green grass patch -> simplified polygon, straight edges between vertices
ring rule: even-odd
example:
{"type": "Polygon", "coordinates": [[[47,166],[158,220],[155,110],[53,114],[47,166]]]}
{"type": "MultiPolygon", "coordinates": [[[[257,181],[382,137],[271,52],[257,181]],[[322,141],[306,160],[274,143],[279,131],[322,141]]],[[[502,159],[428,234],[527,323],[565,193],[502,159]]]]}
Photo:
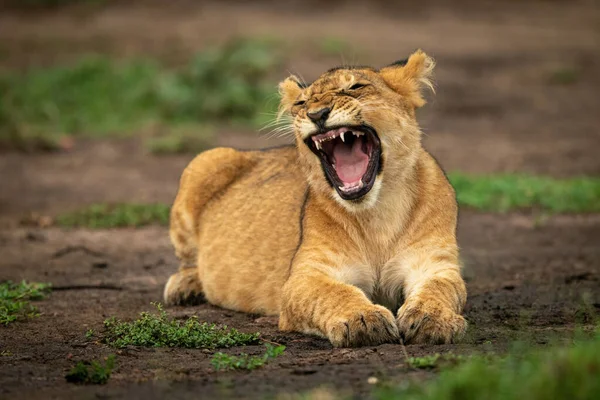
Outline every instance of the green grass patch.
{"type": "Polygon", "coordinates": [[[263,366],[270,360],[279,356],[285,351],[285,346],[281,345],[276,346],[266,343],[266,352],[261,356],[249,356],[248,354],[242,353],[238,356],[233,356],[219,352],[215,354],[211,360],[211,364],[216,371],[244,369],[245,370],[253,370],[263,366]]]}
{"type": "Polygon", "coordinates": [[[117,204],[113,205],[103,204],[96,204],[81,210],[60,215],[56,219],[56,224],[63,227],[84,227],[94,229],[100,229],[124,227],[138,227],[153,224],[167,225],[169,220],[170,207],[164,204],[117,204]]]}
{"type": "Polygon", "coordinates": [[[169,126],[196,124],[237,124],[259,126],[267,121],[269,112],[274,113],[277,107],[276,84],[272,78],[281,60],[271,41],[254,39],[234,39],[219,47],[213,47],[197,54],[190,62],[178,69],[168,69],[151,60],[139,59],[120,62],[104,57],[88,57],[70,65],[33,69],[23,72],[0,72],[0,146],[24,149],[55,146],[64,135],[93,137],[129,134],[151,123],[169,126]]]}
{"type": "Polygon", "coordinates": [[[23,73],[3,73],[0,77],[0,139],[23,138],[44,136],[49,140],[57,141],[61,136],[68,135],[102,136],[133,129],[138,125],[153,119],[158,105],[153,81],[162,79],[159,67],[148,61],[136,61],[125,64],[118,64],[106,58],[91,57],[83,59],[72,65],[30,70],[23,73]]]}
{"type": "Polygon", "coordinates": [[[76,364],[65,377],[67,382],[81,384],[105,384],[108,380],[115,366],[115,355],[111,355],[106,358],[104,365],[97,361],[93,361],[89,362],[85,361],[81,361],[76,364]]]}
{"type": "Polygon", "coordinates": [[[420,357],[409,357],[406,361],[408,365],[412,368],[419,369],[434,369],[442,366],[446,367],[450,365],[455,365],[459,362],[463,361],[464,357],[456,355],[452,353],[446,353],[444,354],[437,353],[433,354],[427,355],[420,357]]]}
{"type": "MultiPolygon", "coordinates": [[[[600,212],[600,178],[590,178],[559,179],[521,175],[472,176],[459,173],[450,173],[449,178],[456,190],[459,206],[485,211],[502,212],[517,210],[534,210],[546,213],[575,213],[600,212]]],[[[96,229],[127,227],[137,227],[151,224],[168,225],[170,206],[163,204],[96,204],[78,211],[66,213],[56,217],[55,221],[58,226],[67,227],[82,227],[96,229]]],[[[536,224],[542,224],[541,218],[536,224]]]]}
{"type": "Polygon", "coordinates": [[[428,355],[420,357],[411,357],[407,359],[407,363],[410,367],[420,369],[426,369],[435,368],[436,365],[441,356],[438,352],[437,354],[428,355]]]}
{"type": "Polygon", "coordinates": [[[545,349],[515,351],[506,357],[473,356],[461,362],[454,368],[444,369],[433,381],[425,383],[416,383],[380,388],[374,397],[377,400],[397,399],[418,400],[458,399],[462,400],[479,399],[501,400],[538,399],[571,399],[582,400],[600,398],[600,380],[597,376],[600,372],[600,329],[593,340],[576,341],[572,347],[556,347],[545,349]]]}
{"type": "Polygon", "coordinates": [[[155,304],[157,313],[142,312],[137,320],[129,322],[120,321],[114,318],[108,319],[104,322],[104,342],[114,347],[121,348],[128,346],[162,347],[205,348],[209,349],[258,344],[259,333],[247,334],[225,326],[199,322],[195,316],[191,317],[184,321],[169,318],[160,304],[155,304]]]}
{"type": "Polygon", "coordinates": [[[457,192],[457,199],[460,205],[484,211],[498,211],[502,212],[518,209],[533,209],[553,213],[567,213],[600,212],[600,178],[587,177],[566,179],[560,179],[522,175],[508,175],[472,176],[460,173],[449,173],[449,179],[457,192]]]}
{"type": "Polygon", "coordinates": [[[51,286],[45,283],[28,283],[25,281],[18,283],[8,281],[0,283],[0,324],[7,325],[12,322],[22,319],[31,318],[38,315],[37,308],[29,302],[43,299],[49,293],[51,286]]]}

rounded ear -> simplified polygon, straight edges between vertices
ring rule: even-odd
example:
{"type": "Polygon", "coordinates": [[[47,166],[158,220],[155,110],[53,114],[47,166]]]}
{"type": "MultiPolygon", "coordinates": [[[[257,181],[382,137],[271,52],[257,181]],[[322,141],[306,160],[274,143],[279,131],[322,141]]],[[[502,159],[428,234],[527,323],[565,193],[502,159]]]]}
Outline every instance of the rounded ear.
{"type": "Polygon", "coordinates": [[[435,93],[435,91],[432,80],[432,76],[435,65],[435,61],[420,49],[415,52],[406,60],[396,62],[389,66],[382,68],[379,72],[381,76],[390,88],[409,99],[415,108],[421,107],[427,103],[421,94],[426,87],[435,93]]]}
{"type": "Polygon", "coordinates": [[[289,111],[294,103],[300,95],[305,86],[295,75],[291,75],[279,84],[278,88],[281,100],[280,98],[279,116],[288,111],[289,111]]]}

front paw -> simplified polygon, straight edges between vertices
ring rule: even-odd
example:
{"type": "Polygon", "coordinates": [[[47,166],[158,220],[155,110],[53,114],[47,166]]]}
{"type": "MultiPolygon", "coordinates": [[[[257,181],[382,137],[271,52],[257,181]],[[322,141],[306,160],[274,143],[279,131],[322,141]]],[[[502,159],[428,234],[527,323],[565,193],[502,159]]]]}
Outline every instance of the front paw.
{"type": "Polygon", "coordinates": [[[399,335],[393,314],[387,308],[377,305],[373,305],[367,308],[358,310],[350,310],[342,317],[337,317],[327,325],[327,335],[332,344],[336,347],[355,347],[369,345],[378,345],[384,343],[396,343],[399,339],[399,335]]]}
{"type": "Polygon", "coordinates": [[[467,325],[466,319],[440,301],[432,300],[420,301],[422,300],[411,301],[409,300],[398,310],[397,323],[399,329],[400,335],[406,344],[424,343],[431,344],[437,344],[452,343],[459,339],[465,332],[467,325]]]}

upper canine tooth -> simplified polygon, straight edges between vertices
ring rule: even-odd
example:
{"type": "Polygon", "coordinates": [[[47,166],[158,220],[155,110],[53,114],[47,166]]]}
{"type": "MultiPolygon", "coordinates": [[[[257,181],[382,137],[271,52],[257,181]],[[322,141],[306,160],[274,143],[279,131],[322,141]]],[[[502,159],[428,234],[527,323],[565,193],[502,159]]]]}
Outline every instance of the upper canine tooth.
{"type": "Polygon", "coordinates": [[[316,150],[320,150],[321,149],[320,142],[318,141],[315,142],[315,147],[318,149],[316,150]]]}
{"type": "Polygon", "coordinates": [[[344,136],[344,132],[343,131],[340,135],[342,141],[345,142],[344,136]]]}

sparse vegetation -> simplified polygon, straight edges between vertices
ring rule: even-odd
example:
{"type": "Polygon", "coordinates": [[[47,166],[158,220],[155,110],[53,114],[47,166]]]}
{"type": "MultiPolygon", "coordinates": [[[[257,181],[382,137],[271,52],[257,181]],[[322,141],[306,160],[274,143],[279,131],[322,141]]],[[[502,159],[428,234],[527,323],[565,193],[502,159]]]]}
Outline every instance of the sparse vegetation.
{"type": "Polygon", "coordinates": [[[105,384],[108,380],[115,366],[115,355],[111,355],[106,358],[104,365],[97,361],[93,361],[89,362],[85,361],[81,361],[76,364],[65,377],[67,382],[81,384],[105,384]]]}
{"type": "Polygon", "coordinates": [[[568,85],[573,84],[579,81],[581,75],[579,71],[573,68],[567,67],[557,69],[551,73],[549,77],[549,81],[551,84],[564,85],[568,85]]]}
{"type": "Polygon", "coordinates": [[[213,135],[211,130],[206,127],[191,125],[186,127],[180,126],[169,129],[167,133],[159,136],[147,138],[144,143],[146,149],[151,153],[157,155],[188,153],[197,153],[209,149],[213,144],[213,135]]]}
{"type": "Polygon", "coordinates": [[[108,319],[104,322],[105,329],[104,340],[107,344],[119,348],[128,346],[163,347],[202,348],[213,349],[254,344],[258,343],[259,333],[250,334],[242,333],[234,329],[207,323],[202,323],[194,316],[189,318],[185,321],[170,319],[160,304],[154,304],[157,309],[157,313],[142,312],[137,320],[130,322],[120,321],[114,318],[108,319]]]}
{"type": "MultiPolygon", "coordinates": [[[[600,178],[590,178],[559,179],[521,175],[471,176],[459,173],[451,173],[448,177],[456,189],[459,205],[485,211],[502,212],[523,209],[533,209],[549,213],[571,213],[600,212],[600,178]]],[[[96,204],[79,211],[59,215],[56,219],[56,224],[65,227],[84,227],[96,229],[124,227],[136,227],[151,224],[167,225],[169,220],[169,206],[162,204],[96,204]]]]}
{"type": "Polygon", "coordinates": [[[38,315],[36,306],[31,305],[30,301],[39,300],[43,299],[48,293],[51,287],[49,284],[41,283],[29,283],[25,281],[18,283],[9,281],[0,283],[0,324],[6,325],[19,319],[31,318],[38,315]]]}
{"type": "Polygon", "coordinates": [[[410,357],[407,359],[407,363],[411,368],[420,369],[433,369],[442,366],[456,365],[459,362],[464,360],[464,357],[450,353],[440,354],[439,352],[434,354],[427,355],[420,357],[410,357]]]}
{"type": "Polygon", "coordinates": [[[160,72],[157,66],[152,63],[139,61],[126,64],[117,64],[105,58],[85,58],[72,65],[30,70],[24,73],[11,72],[0,75],[0,109],[4,110],[0,120],[0,137],[6,140],[19,140],[25,145],[30,137],[43,137],[49,142],[55,142],[65,135],[85,135],[89,136],[112,135],[131,129],[152,119],[157,103],[152,81],[159,79],[160,72]]]}
{"type": "Polygon", "coordinates": [[[261,356],[249,356],[248,354],[242,353],[238,356],[233,356],[219,352],[214,355],[211,361],[213,368],[218,371],[239,369],[252,370],[261,367],[271,359],[278,357],[284,352],[286,346],[280,345],[276,346],[266,343],[266,352],[261,356]]]}
{"type": "Polygon", "coordinates": [[[63,227],[83,227],[95,229],[101,229],[123,227],[137,227],[152,224],[168,225],[170,207],[163,204],[117,204],[113,205],[103,204],[96,204],[79,211],[62,214],[56,218],[56,224],[63,227]]]}
{"type": "Polygon", "coordinates": [[[596,212],[600,211],[600,178],[587,177],[567,179],[560,179],[522,175],[507,175],[471,176],[460,173],[450,173],[449,178],[456,191],[459,205],[486,211],[498,211],[503,212],[516,209],[536,209],[553,213],[563,213],[596,212]]]}
{"type": "MultiPolygon", "coordinates": [[[[265,113],[276,110],[276,86],[270,76],[280,60],[270,41],[251,39],[235,39],[219,47],[212,48],[198,54],[185,66],[176,70],[167,69],[149,60],[135,60],[119,62],[103,57],[87,57],[71,65],[29,70],[25,72],[0,72],[0,146],[24,149],[55,148],[63,136],[85,136],[92,137],[130,134],[152,122],[172,127],[182,125],[231,124],[260,125],[266,121],[265,113]]],[[[153,149],[165,149],[170,146],[155,143],[148,145],[153,149]]],[[[188,142],[180,137],[183,144],[173,145],[178,152],[188,142]]]]}
{"type": "Polygon", "coordinates": [[[407,362],[409,366],[413,368],[422,369],[434,368],[440,357],[441,357],[439,353],[436,353],[432,355],[428,355],[421,357],[412,357],[408,358],[407,362]]]}
{"type": "Polygon", "coordinates": [[[276,83],[269,80],[269,76],[280,62],[271,41],[267,40],[235,39],[218,48],[209,49],[197,55],[185,69],[175,74],[169,74],[161,81],[157,91],[161,115],[168,120],[253,124],[265,122],[261,115],[270,109],[275,112],[277,106],[276,93],[276,83]],[[270,105],[268,99],[273,100],[270,105]]]}
{"type": "Polygon", "coordinates": [[[600,397],[600,381],[597,376],[600,369],[600,330],[597,330],[595,339],[577,342],[572,347],[557,347],[550,349],[515,352],[506,357],[491,358],[483,356],[473,356],[453,368],[442,370],[439,376],[431,382],[406,384],[398,386],[381,387],[373,398],[379,400],[396,399],[400,398],[409,400],[468,399],[510,400],[527,399],[563,399],[590,400],[600,397]]]}

